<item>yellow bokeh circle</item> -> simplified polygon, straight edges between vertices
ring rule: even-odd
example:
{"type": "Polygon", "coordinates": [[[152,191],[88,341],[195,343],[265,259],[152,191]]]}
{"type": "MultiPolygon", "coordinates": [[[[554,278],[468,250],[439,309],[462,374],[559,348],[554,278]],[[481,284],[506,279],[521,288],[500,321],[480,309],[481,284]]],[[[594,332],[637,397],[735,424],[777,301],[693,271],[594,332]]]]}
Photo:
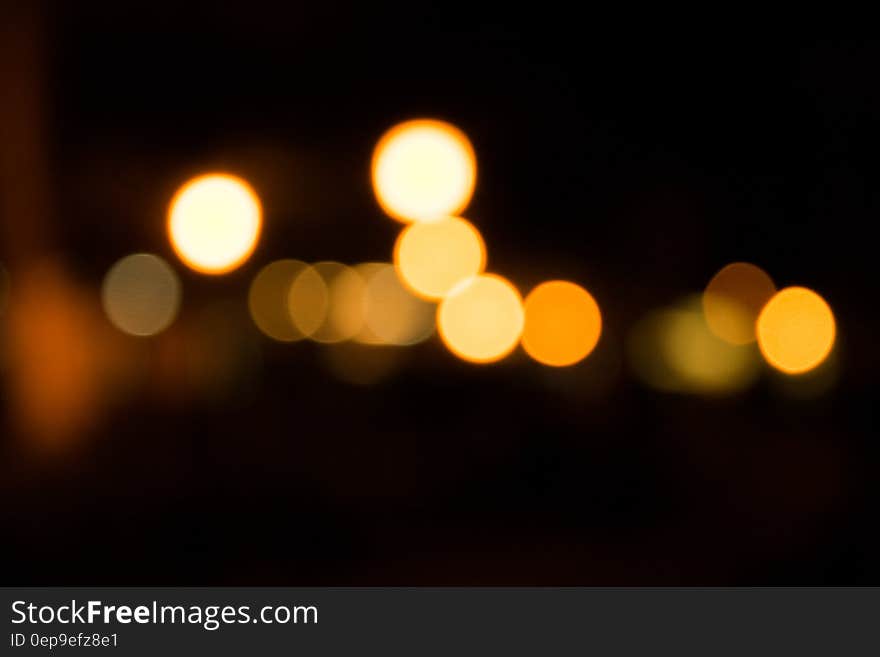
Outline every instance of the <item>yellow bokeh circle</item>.
{"type": "Polygon", "coordinates": [[[833,312],[825,300],[818,293],[803,287],[789,287],[780,291],[770,299],[761,312],[757,321],[757,336],[761,353],[771,366],[787,374],[802,374],[815,368],[827,358],[833,347],[836,335],[836,325],[833,312]]]}
{"type": "Polygon", "coordinates": [[[704,316],[700,296],[685,299],[671,307],[652,312],[637,322],[630,333],[627,349],[631,365],[637,377],[650,386],[661,391],[712,396],[724,396],[738,393],[753,385],[760,373],[760,359],[753,344],[734,345],[720,338],[711,331],[704,316]]]}
{"type": "Polygon", "coordinates": [[[437,317],[439,333],[444,343],[451,352],[464,360],[476,363],[487,363],[500,360],[513,351],[520,339],[524,324],[524,314],[521,296],[515,287],[507,280],[494,274],[483,274],[462,282],[440,303],[437,317]]]}
{"type": "Polygon", "coordinates": [[[394,263],[401,279],[412,292],[425,299],[438,300],[447,295],[458,283],[482,272],[486,263],[486,248],[480,233],[469,221],[455,217],[447,217],[435,222],[411,224],[401,231],[394,248],[394,263]]]}

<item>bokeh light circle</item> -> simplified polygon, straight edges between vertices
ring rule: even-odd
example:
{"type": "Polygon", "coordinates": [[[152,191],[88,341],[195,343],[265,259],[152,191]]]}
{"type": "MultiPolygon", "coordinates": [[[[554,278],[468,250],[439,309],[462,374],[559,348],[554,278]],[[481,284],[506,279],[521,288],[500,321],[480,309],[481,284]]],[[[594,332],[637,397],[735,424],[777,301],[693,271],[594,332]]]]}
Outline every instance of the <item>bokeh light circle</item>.
{"type": "Polygon", "coordinates": [[[520,339],[524,324],[524,315],[522,299],[516,288],[508,280],[493,274],[482,274],[462,282],[440,303],[437,319],[441,339],[451,352],[464,360],[476,363],[488,363],[500,360],[513,351],[520,339]]]}
{"type": "Polygon", "coordinates": [[[836,335],[836,325],[833,312],[825,300],[815,292],[805,287],[789,287],[780,291],[769,300],[758,317],[757,326],[758,345],[763,356],[771,366],[787,374],[802,374],[815,368],[827,358],[833,347],[836,335]]]}
{"type": "Polygon", "coordinates": [[[200,176],[191,180],[181,187],[171,201],[168,216],[168,233],[174,251],[187,266],[198,272],[208,274],[223,274],[236,268],[246,261],[255,248],[260,234],[262,222],[262,209],[258,196],[246,181],[228,174],[216,173],[200,176]]]}
{"type": "Polygon", "coordinates": [[[430,337],[434,330],[434,322],[435,310],[433,305],[413,295],[401,282],[394,267],[386,263],[366,263],[355,268],[365,278],[366,284],[364,295],[364,327],[361,333],[356,337],[356,341],[367,344],[404,346],[419,343],[430,337]]]}
{"type": "Polygon", "coordinates": [[[556,280],[540,284],[527,295],[524,303],[525,321],[522,339],[523,348],[531,357],[542,364],[559,367],[573,365],[588,356],[595,347],[601,335],[602,321],[599,307],[592,295],[581,287],[568,281],[556,280]]]}
{"type": "Polygon", "coordinates": [[[371,169],[374,192],[380,205],[387,214],[400,221],[433,221],[449,215],[457,215],[467,206],[473,193],[476,180],[476,159],[473,147],[465,134],[453,125],[438,120],[418,119],[398,124],[383,135],[374,149],[371,169]]]}
{"type": "Polygon", "coordinates": [[[661,336],[661,348],[663,356],[685,391],[712,394],[735,392],[746,387],[754,381],[759,371],[759,363],[753,347],[732,345],[720,339],[709,330],[704,318],[694,304],[691,308],[674,311],[669,314],[661,336]]]}
{"type": "Polygon", "coordinates": [[[364,277],[356,268],[344,266],[335,272],[331,278],[327,278],[328,290],[330,303],[326,322],[328,334],[332,336],[334,342],[349,340],[360,334],[364,327],[365,321],[365,299],[367,282],[364,277]]]}
{"type": "Polygon", "coordinates": [[[375,323],[380,317],[380,311],[376,310],[373,297],[378,293],[378,288],[371,290],[370,285],[374,276],[383,271],[393,266],[388,263],[378,262],[365,262],[353,266],[353,268],[361,278],[364,283],[360,305],[360,309],[362,316],[362,328],[353,338],[354,342],[366,345],[382,345],[387,344],[370,328],[369,315],[375,315],[373,322],[375,323]]]}
{"type": "Polygon", "coordinates": [[[425,299],[436,300],[442,299],[458,283],[482,272],[486,263],[486,248],[480,233],[470,222],[458,217],[446,217],[438,221],[427,223],[414,223],[401,231],[394,248],[394,263],[400,277],[410,290],[425,299]]]}
{"type": "Polygon", "coordinates": [[[293,323],[289,309],[289,294],[292,283],[296,278],[308,265],[298,260],[285,259],[272,262],[264,267],[254,278],[249,289],[248,302],[251,318],[262,333],[275,340],[283,342],[291,342],[303,339],[304,335],[293,323]]]}
{"type": "Polygon", "coordinates": [[[311,337],[321,328],[326,320],[330,301],[328,288],[321,274],[313,266],[307,266],[294,279],[288,292],[288,308],[293,325],[306,337],[311,337]]]}
{"type": "Polygon", "coordinates": [[[143,253],[128,256],[118,261],[106,274],[102,287],[102,301],[104,310],[111,323],[123,332],[137,336],[150,336],[162,332],[174,321],[179,308],[181,296],[181,285],[175,272],[165,261],[155,255],[143,253]]]}
{"type": "Polygon", "coordinates": [[[324,319],[315,331],[309,336],[312,340],[327,344],[337,343],[351,338],[359,332],[363,325],[363,314],[362,310],[364,282],[357,272],[344,264],[332,261],[323,261],[313,265],[314,270],[321,276],[326,287],[326,310],[324,319]]]}
{"type": "Polygon", "coordinates": [[[770,276],[760,268],[752,264],[744,262],[735,262],[724,267],[712,277],[703,294],[702,299],[703,310],[709,329],[718,337],[734,345],[746,344],[755,341],[755,322],[764,305],[777,290],[770,276]]]}
{"type": "Polygon", "coordinates": [[[700,297],[689,297],[674,306],[651,312],[636,323],[629,336],[627,348],[630,363],[637,377],[651,387],[666,392],[718,396],[731,395],[746,389],[756,381],[760,373],[760,359],[754,345],[733,345],[716,336],[709,328],[703,313],[700,297]]]}

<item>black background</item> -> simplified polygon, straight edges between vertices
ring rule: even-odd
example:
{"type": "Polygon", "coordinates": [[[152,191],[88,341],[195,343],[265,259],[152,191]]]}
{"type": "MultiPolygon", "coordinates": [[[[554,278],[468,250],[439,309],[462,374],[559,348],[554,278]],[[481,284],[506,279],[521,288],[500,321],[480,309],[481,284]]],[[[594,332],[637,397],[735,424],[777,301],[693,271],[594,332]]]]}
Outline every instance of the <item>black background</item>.
{"type": "Polygon", "coordinates": [[[871,325],[876,315],[876,158],[880,144],[880,45],[674,34],[646,38],[621,25],[543,9],[521,16],[479,9],[334,3],[276,3],[257,1],[225,3],[70,3],[46,8],[48,152],[52,170],[53,244],[96,293],[107,267],[131,251],[153,251],[175,262],[162,230],[166,201],[188,175],[219,168],[241,173],[259,191],[267,213],[262,242],[246,266],[223,279],[204,278],[178,267],[185,289],[184,315],[213,299],[232,299],[246,321],[246,286],[259,267],[278,257],[351,262],[389,259],[398,225],[383,216],[372,196],[368,164],[377,137],[397,121],[426,115],[454,122],[471,137],[480,163],[477,192],[465,215],[481,229],[489,248],[489,269],[509,277],[524,291],[547,278],[568,277],[591,289],[604,311],[605,329],[600,347],[575,373],[548,371],[520,355],[484,369],[455,361],[435,339],[410,350],[396,376],[369,388],[342,384],[324,369],[320,345],[278,345],[254,336],[262,356],[247,389],[221,402],[162,405],[138,396],[112,413],[75,451],[50,463],[26,456],[6,430],[0,514],[13,566],[6,583],[104,584],[876,584],[878,542],[874,386],[879,351],[871,325]],[[728,400],[657,394],[635,381],[621,355],[626,332],[643,313],[702,288],[715,271],[732,260],[754,261],[781,285],[807,284],[828,299],[839,319],[841,379],[819,400],[795,401],[776,394],[770,374],[750,391],[728,400]]]}

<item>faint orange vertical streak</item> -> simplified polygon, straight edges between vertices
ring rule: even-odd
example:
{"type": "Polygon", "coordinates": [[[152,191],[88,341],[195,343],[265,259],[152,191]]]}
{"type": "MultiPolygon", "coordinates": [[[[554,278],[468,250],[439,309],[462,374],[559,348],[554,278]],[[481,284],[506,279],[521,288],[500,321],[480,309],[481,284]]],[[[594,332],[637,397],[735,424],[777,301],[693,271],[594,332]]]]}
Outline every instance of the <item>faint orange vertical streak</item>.
{"type": "Polygon", "coordinates": [[[45,24],[41,2],[22,2],[0,3],[0,87],[3,91],[3,99],[0,103],[0,227],[2,238],[2,256],[14,277],[17,266],[46,250],[46,223],[49,211],[45,131],[45,24]]]}
{"type": "Polygon", "coordinates": [[[9,303],[3,320],[7,325],[2,333],[7,353],[5,377],[12,420],[16,433],[37,448],[55,448],[70,444],[70,440],[90,427],[102,402],[104,365],[112,346],[98,312],[97,300],[84,293],[65,271],[59,258],[52,256],[51,220],[53,215],[46,137],[47,112],[45,7],[42,2],[12,2],[0,4],[0,89],[4,89],[0,112],[0,253],[10,273],[11,287],[9,303]]]}

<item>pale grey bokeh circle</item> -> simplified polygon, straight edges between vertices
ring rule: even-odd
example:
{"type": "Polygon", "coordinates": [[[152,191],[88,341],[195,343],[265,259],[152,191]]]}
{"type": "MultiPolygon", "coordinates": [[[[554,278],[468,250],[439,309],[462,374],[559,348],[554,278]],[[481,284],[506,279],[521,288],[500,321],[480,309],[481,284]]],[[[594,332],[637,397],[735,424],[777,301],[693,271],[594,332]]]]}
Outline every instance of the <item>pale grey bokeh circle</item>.
{"type": "Polygon", "coordinates": [[[105,276],[102,291],[103,306],[109,320],[120,330],[131,335],[142,336],[155,335],[166,329],[174,320],[179,309],[181,297],[181,285],[175,272],[163,259],[151,254],[142,253],[128,256],[118,261],[105,276]]]}

